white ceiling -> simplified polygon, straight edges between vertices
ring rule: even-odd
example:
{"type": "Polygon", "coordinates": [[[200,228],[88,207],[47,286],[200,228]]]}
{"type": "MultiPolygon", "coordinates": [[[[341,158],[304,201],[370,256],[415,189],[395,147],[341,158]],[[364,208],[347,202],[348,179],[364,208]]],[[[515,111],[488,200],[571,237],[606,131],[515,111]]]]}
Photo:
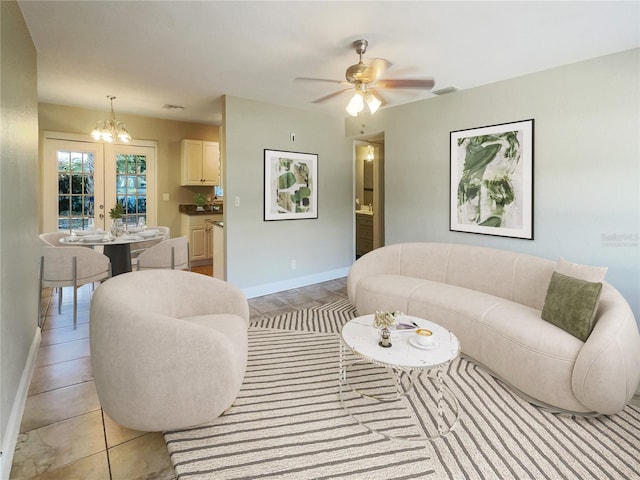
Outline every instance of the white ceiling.
{"type": "MultiPolygon", "coordinates": [[[[248,1],[18,1],[38,52],[38,101],[95,109],[108,109],[107,94],[116,95],[115,111],[210,124],[221,123],[220,98],[225,94],[345,117],[346,94],[318,106],[311,101],[340,89],[339,84],[294,82],[295,77],[316,77],[343,81],[346,68],[358,60],[350,43],[362,37],[369,41],[368,57],[380,57],[392,62],[385,78],[435,78],[434,90],[454,86],[465,89],[640,46],[640,2],[588,1],[550,2],[424,1],[420,2],[248,1]],[[185,106],[183,111],[162,109],[166,103],[185,106]]],[[[392,92],[385,90],[385,98],[392,106],[431,97],[431,92],[405,90],[392,92]]]]}

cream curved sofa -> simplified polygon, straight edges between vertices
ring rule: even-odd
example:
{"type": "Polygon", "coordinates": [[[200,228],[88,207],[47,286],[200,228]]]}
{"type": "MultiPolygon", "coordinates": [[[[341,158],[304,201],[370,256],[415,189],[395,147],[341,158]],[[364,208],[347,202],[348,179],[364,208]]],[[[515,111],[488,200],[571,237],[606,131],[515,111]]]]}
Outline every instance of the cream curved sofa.
{"type": "Polygon", "coordinates": [[[383,311],[397,311],[433,321],[452,331],[460,340],[463,353],[520,392],[529,401],[555,410],[586,414],[613,414],[623,409],[635,392],[640,380],[640,337],[635,319],[627,302],[615,288],[604,281],[597,310],[594,328],[586,343],[541,318],[547,290],[556,262],[529,255],[489,248],[440,243],[406,243],[386,246],[375,250],[358,259],[350,269],[347,285],[349,298],[360,315],[383,311]]]}
{"type": "Polygon", "coordinates": [[[221,280],[191,272],[175,270],[148,270],[118,275],[100,285],[93,294],[90,313],[90,342],[92,365],[98,397],[105,412],[121,426],[143,431],[164,431],[198,425],[216,418],[234,402],[243,381],[247,362],[249,309],[245,296],[238,288],[221,280]]]}

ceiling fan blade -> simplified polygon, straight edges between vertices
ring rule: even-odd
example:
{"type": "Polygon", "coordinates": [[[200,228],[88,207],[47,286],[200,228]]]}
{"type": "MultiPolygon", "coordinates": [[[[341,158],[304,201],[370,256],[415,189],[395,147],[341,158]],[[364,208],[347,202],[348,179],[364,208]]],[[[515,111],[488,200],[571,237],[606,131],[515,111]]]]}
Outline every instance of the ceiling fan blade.
{"type": "Polygon", "coordinates": [[[297,77],[293,80],[298,81],[308,81],[321,82],[328,83],[341,84],[345,84],[346,82],[338,80],[326,79],[317,78],[305,77],[297,77]]]}
{"type": "Polygon", "coordinates": [[[344,89],[330,94],[312,101],[312,103],[316,103],[315,104],[324,102],[342,94],[346,92],[353,91],[351,90],[353,89],[349,88],[348,89],[344,89]]]}
{"type": "Polygon", "coordinates": [[[409,89],[432,89],[436,82],[432,79],[386,79],[378,81],[375,86],[382,88],[409,89]]]}
{"type": "Polygon", "coordinates": [[[384,72],[391,66],[390,62],[384,59],[379,58],[375,58],[371,60],[370,66],[372,73],[370,83],[374,82],[381,77],[384,72]]]}

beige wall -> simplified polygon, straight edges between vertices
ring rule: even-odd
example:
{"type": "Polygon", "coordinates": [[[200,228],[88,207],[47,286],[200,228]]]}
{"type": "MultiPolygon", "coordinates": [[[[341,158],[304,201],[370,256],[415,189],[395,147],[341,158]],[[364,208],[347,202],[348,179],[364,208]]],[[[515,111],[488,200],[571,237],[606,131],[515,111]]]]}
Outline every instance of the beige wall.
{"type": "MultiPolygon", "coordinates": [[[[219,127],[215,126],[167,120],[119,113],[116,100],[115,108],[117,119],[123,121],[134,139],[156,141],[158,146],[157,171],[158,225],[170,226],[173,238],[180,235],[180,216],[178,210],[179,204],[193,204],[193,195],[198,192],[209,193],[213,189],[206,187],[180,187],[180,140],[184,138],[212,141],[219,141],[219,127]],[[170,201],[162,201],[164,193],[169,193],[170,201]]],[[[42,147],[43,131],[49,131],[88,135],[93,129],[97,121],[108,116],[108,110],[90,110],[73,107],[41,103],[38,110],[41,146],[40,151],[40,161],[42,166],[42,147]]]]}
{"type": "Polygon", "coordinates": [[[574,262],[608,267],[607,280],[625,296],[640,324],[640,88],[640,49],[634,49],[492,84],[401,106],[381,109],[375,116],[347,120],[347,134],[356,137],[385,132],[386,243],[417,241],[453,242],[514,250],[555,260],[560,256],[574,262]],[[530,119],[535,119],[534,144],[534,241],[449,231],[450,158],[449,141],[451,131],[530,119]]]}
{"type": "Polygon", "coordinates": [[[18,5],[15,1],[0,1],[0,55],[2,59],[0,70],[0,123],[1,127],[0,174],[0,409],[0,426],[2,478],[7,478],[29,383],[31,368],[35,359],[39,337],[37,327],[37,298],[38,292],[37,269],[38,256],[37,219],[38,166],[37,161],[38,146],[37,125],[37,62],[36,51],[18,5]]]}
{"type": "Polygon", "coordinates": [[[226,152],[225,193],[226,198],[225,227],[227,258],[227,279],[245,290],[248,296],[255,296],[344,276],[354,257],[353,212],[354,187],[352,143],[344,138],[344,121],[340,118],[233,97],[226,95],[224,115],[226,152]],[[300,152],[318,154],[318,219],[264,221],[264,149],[300,152]],[[295,132],[295,143],[290,140],[290,132],[295,132]],[[235,196],[239,201],[239,206],[235,206],[235,196]]]}

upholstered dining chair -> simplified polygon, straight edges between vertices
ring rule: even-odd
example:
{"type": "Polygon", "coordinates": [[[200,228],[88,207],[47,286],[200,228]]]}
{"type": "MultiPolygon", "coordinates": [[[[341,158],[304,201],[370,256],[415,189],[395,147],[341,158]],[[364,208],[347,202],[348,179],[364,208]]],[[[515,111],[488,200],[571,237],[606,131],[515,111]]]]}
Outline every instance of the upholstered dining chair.
{"type": "Polygon", "coordinates": [[[62,287],[73,286],[73,320],[74,330],[77,326],[77,288],[85,284],[101,281],[111,277],[111,265],[108,257],[89,248],[73,246],[65,247],[43,246],[39,271],[40,283],[38,301],[38,327],[42,326],[41,299],[43,287],[59,288],[59,313],[61,311],[62,287]]]}
{"type": "Polygon", "coordinates": [[[250,312],[246,297],[238,287],[218,279],[192,272],[172,270],[130,272],[116,276],[97,287],[91,303],[90,320],[90,340],[91,360],[97,394],[104,412],[119,425],[136,430],[150,432],[171,430],[193,426],[215,419],[234,403],[243,381],[248,357],[248,331],[250,312]]]}
{"type": "Polygon", "coordinates": [[[170,228],[165,226],[158,226],[154,227],[149,227],[158,230],[158,235],[155,239],[141,242],[135,244],[135,248],[131,250],[131,258],[133,269],[137,271],[137,260],[139,255],[146,250],[151,247],[159,243],[159,241],[168,240],[170,239],[170,228]]]}
{"type": "Polygon", "coordinates": [[[166,226],[156,226],[155,228],[159,231],[159,235],[163,236],[163,240],[167,240],[170,239],[170,228],[166,226]]]}
{"type": "Polygon", "coordinates": [[[69,235],[69,233],[65,231],[57,231],[55,232],[48,232],[40,234],[39,238],[44,245],[57,247],[62,246],[67,246],[60,242],[61,239],[69,235]]]}
{"type": "Polygon", "coordinates": [[[190,264],[189,245],[188,240],[186,236],[176,238],[163,241],[147,249],[138,255],[137,262],[137,270],[154,269],[191,270],[190,264]]]}

